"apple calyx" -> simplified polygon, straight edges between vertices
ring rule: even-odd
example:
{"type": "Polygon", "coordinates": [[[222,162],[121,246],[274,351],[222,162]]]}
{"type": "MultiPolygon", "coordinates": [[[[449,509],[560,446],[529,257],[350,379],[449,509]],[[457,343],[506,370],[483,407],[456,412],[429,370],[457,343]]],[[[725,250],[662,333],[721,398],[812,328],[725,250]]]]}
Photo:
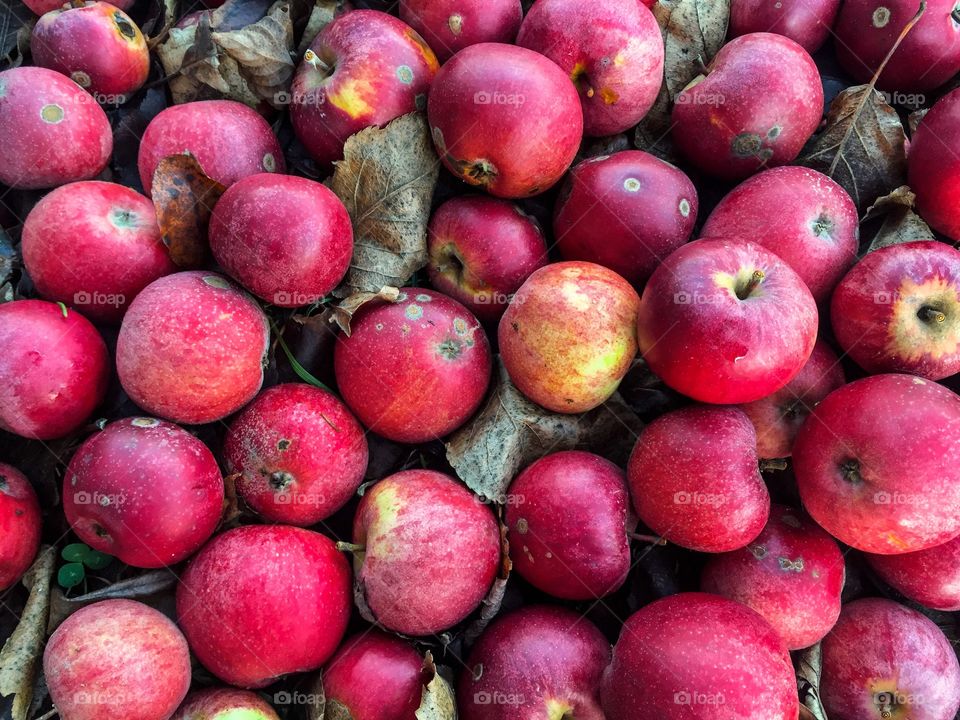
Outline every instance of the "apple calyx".
{"type": "Polygon", "coordinates": [[[822,213],[813,221],[811,228],[815,237],[833,239],[834,222],[826,214],[822,213]]]}
{"type": "Polygon", "coordinates": [[[285,471],[275,471],[269,475],[269,483],[272,488],[281,494],[283,493],[294,483],[295,479],[291,474],[285,471]]]}
{"type": "Polygon", "coordinates": [[[497,167],[491,162],[485,159],[479,159],[471,161],[463,160],[455,161],[462,175],[467,182],[474,185],[483,186],[489,186],[498,175],[497,167]]]}
{"type": "Polygon", "coordinates": [[[840,471],[844,480],[853,485],[859,485],[865,483],[862,475],[859,461],[855,459],[848,459],[839,464],[840,471]]]}

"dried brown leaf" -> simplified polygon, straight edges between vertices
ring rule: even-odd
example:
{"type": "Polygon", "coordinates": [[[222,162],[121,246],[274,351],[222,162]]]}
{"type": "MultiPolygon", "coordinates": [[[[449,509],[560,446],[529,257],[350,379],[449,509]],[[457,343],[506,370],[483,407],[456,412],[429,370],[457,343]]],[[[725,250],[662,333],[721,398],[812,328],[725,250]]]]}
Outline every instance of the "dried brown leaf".
{"type": "Polygon", "coordinates": [[[315,0],[311,8],[309,17],[297,48],[297,54],[301,55],[307,50],[321,30],[341,14],[349,9],[349,2],[345,0],[315,0]]]}
{"type": "Polygon", "coordinates": [[[813,720],[828,720],[819,695],[822,666],[822,657],[820,644],[819,643],[800,652],[795,659],[795,665],[799,695],[801,703],[801,718],[809,718],[813,720]]]}
{"type": "Polygon", "coordinates": [[[908,117],[908,126],[911,137],[915,134],[918,126],[929,110],[930,109],[920,109],[910,113],[908,117]]]}
{"type": "Polygon", "coordinates": [[[934,236],[930,228],[913,209],[916,195],[907,186],[902,186],[880,198],[869,207],[862,222],[882,219],[882,224],[870,244],[867,252],[891,245],[920,240],[932,240],[934,236]]]}
{"type": "Polygon", "coordinates": [[[284,93],[289,87],[295,66],[291,56],[294,40],[293,25],[289,5],[279,1],[270,10],[267,15],[255,23],[239,30],[212,33],[213,42],[227,55],[237,63],[240,75],[253,95],[279,108],[280,103],[278,96],[284,93]]]}
{"type": "Polygon", "coordinates": [[[476,640],[499,613],[505,594],[508,581],[513,567],[509,549],[508,530],[501,517],[499,522],[500,536],[501,562],[499,572],[487,594],[481,604],[478,617],[469,625],[464,634],[464,641],[468,647],[476,640]]]}
{"type": "Polygon", "coordinates": [[[443,669],[436,666],[431,653],[428,649],[425,655],[424,662],[424,672],[432,678],[422,687],[421,703],[415,714],[416,720],[456,720],[457,716],[455,695],[451,683],[443,674],[443,669]]]}
{"type": "Polygon", "coordinates": [[[355,293],[346,298],[333,308],[329,320],[337,325],[348,338],[351,333],[350,324],[355,313],[364,305],[375,300],[383,300],[391,303],[396,302],[399,295],[399,289],[395,287],[385,286],[377,292],[365,292],[355,293]]]}
{"type": "Polygon", "coordinates": [[[109,586],[77,597],[67,598],[59,588],[54,588],[51,598],[49,618],[47,624],[47,631],[52,632],[69,616],[86,605],[109,599],[142,599],[157,596],[175,587],[178,578],[169,570],[163,569],[149,572],[132,578],[115,583],[109,586]]]}

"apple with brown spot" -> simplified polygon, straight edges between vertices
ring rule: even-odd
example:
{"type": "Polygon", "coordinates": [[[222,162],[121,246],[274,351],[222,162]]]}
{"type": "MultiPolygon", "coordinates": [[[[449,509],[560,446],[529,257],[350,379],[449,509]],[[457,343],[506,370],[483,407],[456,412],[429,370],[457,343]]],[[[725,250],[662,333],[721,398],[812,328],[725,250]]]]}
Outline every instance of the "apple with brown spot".
{"type": "Polygon", "coordinates": [[[470,45],[486,42],[513,43],[523,20],[523,10],[520,0],[399,0],[399,17],[418,32],[435,52],[440,62],[445,62],[456,53],[470,45]]]}
{"type": "Polygon", "coordinates": [[[40,544],[42,525],[41,511],[35,491],[26,476],[14,467],[5,463],[0,463],[0,591],[6,590],[14,585],[29,568],[37,554],[40,544]]]}

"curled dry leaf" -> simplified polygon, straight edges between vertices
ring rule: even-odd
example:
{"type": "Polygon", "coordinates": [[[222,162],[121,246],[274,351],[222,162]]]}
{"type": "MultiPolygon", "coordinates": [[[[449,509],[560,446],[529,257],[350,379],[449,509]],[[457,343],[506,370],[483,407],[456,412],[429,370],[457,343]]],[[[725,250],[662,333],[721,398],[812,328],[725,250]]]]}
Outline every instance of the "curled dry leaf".
{"type": "Polygon", "coordinates": [[[31,34],[37,18],[31,10],[22,2],[12,1],[0,3],[0,71],[20,66],[29,48],[31,34]]]}
{"type": "MultiPolygon", "coordinates": [[[[464,635],[464,641],[467,646],[471,646],[500,611],[506,590],[507,583],[512,571],[512,562],[510,558],[508,535],[508,529],[499,516],[498,521],[500,533],[501,563],[499,572],[486,596],[481,604],[478,617],[469,624],[464,635]]],[[[502,516],[502,510],[498,507],[498,514],[502,516]]]]}
{"type": "Polygon", "coordinates": [[[423,668],[426,676],[432,678],[422,687],[421,703],[415,714],[416,720],[456,720],[457,716],[455,695],[450,681],[444,675],[444,668],[438,668],[435,664],[431,653],[428,649],[425,655],[423,668]]]}
{"type": "Polygon", "coordinates": [[[310,702],[308,702],[306,710],[306,716],[307,720],[325,720],[326,701],[324,688],[323,684],[322,673],[317,672],[310,681],[307,687],[308,698],[310,702]]]}
{"type": "Polygon", "coordinates": [[[307,50],[321,30],[338,16],[349,9],[349,2],[345,0],[315,0],[311,8],[308,19],[297,48],[297,54],[301,55],[307,50]]]}
{"type": "Polygon", "coordinates": [[[891,245],[920,240],[930,240],[934,238],[933,232],[914,210],[915,195],[908,186],[902,186],[880,198],[869,207],[863,219],[863,223],[882,219],[882,223],[869,246],[867,252],[891,245]]]}
{"type": "Polygon", "coordinates": [[[220,531],[234,528],[240,524],[239,520],[242,515],[239,499],[236,488],[236,481],[243,475],[240,473],[235,473],[224,476],[224,490],[225,488],[223,507],[220,524],[220,531]]]}
{"type": "Polygon", "coordinates": [[[7,302],[14,299],[14,289],[12,284],[14,267],[15,263],[18,262],[18,254],[14,247],[13,242],[8,233],[0,227],[0,303],[7,302]]]}
{"type": "Polygon", "coordinates": [[[918,126],[929,110],[930,109],[921,109],[910,113],[908,117],[908,126],[911,137],[915,134],[918,126]]]}
{"type": "Polygon", "coordinates": [[[800,720],[827,720],[827,716],[823,707],[819,694],[822,665],[821,647],[819,643],[798,653],[795,657],[795,665],[799,695],[801,703],[800,720]]]}
{"type": "Polygon", "coordinates": [[[350,323],[356,312],[364,305],[374,300],[383,300],[391,303],[396,302],[399,295],[399,288],[384,285],[378,292],[359,292],[349,296],[332,309],[329,321],[335,323],[348,338],[351,334],[350,323]]]}
{"type": "Polygon", "coordinates": [[[439,161],[434,151],[426,120],[421,113],[413,113],[396,118],[384,128],[370,127],[350,137],[344,147],[344,160],[338,162],[329,186],[344,203],[352,219],[354,232],[354,251],[350,267],[342,284],[334,293],[338,298],[361,292],[377,292],[385,286],[402,287],[427,261],[427,226],[433,192],[439,171],[439,161]]]}
{"type": "Polygon", "coordinates": [[[109,599],[142,599],[160,595],[175,587],[178,578],[169,570],[163,569],[145,573],[135,577],[115,583],[107,587],[75,597],[67,598],[59,588],[54,588],[51,597],[49,618],[47,624],[47,630],[50,634],[69,616],[86,605],[109,599]]]}

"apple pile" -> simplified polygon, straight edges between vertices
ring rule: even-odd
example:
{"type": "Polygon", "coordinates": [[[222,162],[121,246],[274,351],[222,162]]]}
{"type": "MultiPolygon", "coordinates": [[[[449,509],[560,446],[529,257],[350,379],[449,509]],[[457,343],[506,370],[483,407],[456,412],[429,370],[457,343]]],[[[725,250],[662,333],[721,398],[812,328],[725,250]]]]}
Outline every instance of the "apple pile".
{"type": "Polygon", "coordinates": [[[955,720],[960,710],[960,92],[960,6],[951,0],[716,0],[419,0],[319,3],[313,9],[240,0],[159,9],[142,0],[30,0],[29,60],[0,71],[0,629],[0,707],[16,720],[619,720],[955,720]],[[180,72],[164,74],[151,56],[187,38],[180,72]]]}

